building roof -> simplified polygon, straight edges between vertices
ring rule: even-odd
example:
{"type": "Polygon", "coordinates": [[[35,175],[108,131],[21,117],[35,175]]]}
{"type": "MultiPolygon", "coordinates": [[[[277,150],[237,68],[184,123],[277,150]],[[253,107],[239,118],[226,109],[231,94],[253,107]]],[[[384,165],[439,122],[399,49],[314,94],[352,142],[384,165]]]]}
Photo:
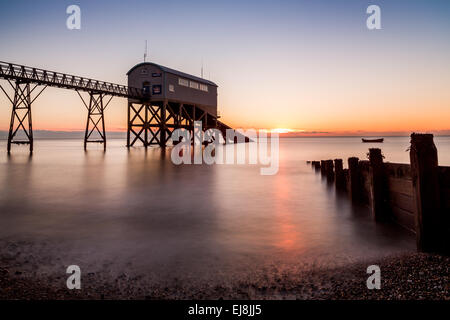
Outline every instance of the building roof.
{"type": "Polygon", "coordinates": [[[151,62],[145,62],[137,64],[133,67],[127,72],[127,76],[135,69],[141,66],[146,65],[151,65],[155,66],[159,68],[163,71],[169,73],[185,78],[197,81],[201,83],[207,84],[218,87],[217,86],[214,82],[195,76],[176,70],[151,62]]]}

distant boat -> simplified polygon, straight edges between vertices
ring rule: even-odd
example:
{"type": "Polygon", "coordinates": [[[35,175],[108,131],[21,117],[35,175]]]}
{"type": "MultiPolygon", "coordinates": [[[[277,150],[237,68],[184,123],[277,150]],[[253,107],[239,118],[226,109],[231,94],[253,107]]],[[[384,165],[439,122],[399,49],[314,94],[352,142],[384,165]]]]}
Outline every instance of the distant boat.
{"type": "Polygon", "coordinates": [[[365,143],[383,143],[384,139],[385,138],[382,138],[368,139],[362,138],[362,142],[365,143]]]}

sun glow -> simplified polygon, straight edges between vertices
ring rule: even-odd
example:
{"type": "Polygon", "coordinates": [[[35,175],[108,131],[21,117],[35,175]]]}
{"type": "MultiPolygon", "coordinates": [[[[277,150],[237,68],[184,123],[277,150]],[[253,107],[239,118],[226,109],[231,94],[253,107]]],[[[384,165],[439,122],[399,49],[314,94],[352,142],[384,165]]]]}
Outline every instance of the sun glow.
{"type": "Polygon", "coordinates": [[[293,130],[285,128],[275,128],[277,129],[272,129],[271,132],[274,133],[278,133],[280,134],[292,132],[293,130]]]}

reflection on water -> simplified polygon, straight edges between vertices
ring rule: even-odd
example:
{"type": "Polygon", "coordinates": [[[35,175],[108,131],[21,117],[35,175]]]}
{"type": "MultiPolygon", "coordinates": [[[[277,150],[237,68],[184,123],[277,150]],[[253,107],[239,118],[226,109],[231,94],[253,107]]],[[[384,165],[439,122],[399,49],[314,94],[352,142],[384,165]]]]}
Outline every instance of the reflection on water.
{"type": "MultiPolygon", "coordinates": [[[[283,139],[280,144],[280,169],[276,176],[261,176],[258,165],[194,165],[174,166],[170,160],[170,150],[134,148],[127,151],[122,140],[110,140],[106,153],[92,145],[87,152],[82,152],[82,142],[72,140],[36,141],[34,157],[29,157],[25,148],[16,147],[10,157],[6,155],[4,141],[0,149],[0,242],[23,241],[30,244],[30,254],[46,256],[42,263],[48,268],[59,268],[59,264],[78,264],[87,268],[126,268],[159,275],[207,277],[216,275],[229,276],[241,270],[272,265],[283,266],[323,266],[336,265],[398,252],[414,250],[414,238],[399,228],[372,223],[367,207],[353,207],[344,195],[340,195],[307,165],[304,160],[344,157],[358,153],[363,155],[368,145],[361,146],[356,140],[322,139],[283,139]]],[[[386,156],[401,161],[409,139],[392,142],[397,153],[385,152],[386,156]]],[[[387,142],[382,147],[395,149],[387,142]]]]}

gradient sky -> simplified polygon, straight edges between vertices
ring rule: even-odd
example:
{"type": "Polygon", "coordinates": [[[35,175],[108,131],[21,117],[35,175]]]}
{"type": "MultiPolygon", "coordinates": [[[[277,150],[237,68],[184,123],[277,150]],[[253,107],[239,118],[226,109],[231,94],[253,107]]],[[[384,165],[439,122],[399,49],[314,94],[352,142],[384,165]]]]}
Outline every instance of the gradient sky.
{"type": "MultiPolygon", "coordinates": [[[[126,85],[126,72],[134,65],[142,61],[145,39],[149,44],[149,60],[199,76],[203,59],[205,77],[219,84],[219,108],[223,121],[236,127],[251,128],[288,128],[299,130],[337,133],[411,131],[436,131],[450,129],[450,1],[411,0],[381,1],[198,1],[61,1],[8,1],[0,0],[0,60],[49,69],[126,85]],[[366,9],[371,3],[381,6],[382,30],[369,31],[366,27],[366,9]],[[74,3],[81,7],[82,19],[81,30],[67,30],[66,25],[66,7],[74,3]]],[[[33,124],[35,129],[66,130],[84,130],[86,112],[75,91],[49,88],[33,105],[33,124]]],[[[126,129],[126,99],[114,98],[107,110],[107,130],[122,130],[126,129]]],[[[0,98],[0,130],[8,129],[11,107],[3,94],[0,98]]]]}

